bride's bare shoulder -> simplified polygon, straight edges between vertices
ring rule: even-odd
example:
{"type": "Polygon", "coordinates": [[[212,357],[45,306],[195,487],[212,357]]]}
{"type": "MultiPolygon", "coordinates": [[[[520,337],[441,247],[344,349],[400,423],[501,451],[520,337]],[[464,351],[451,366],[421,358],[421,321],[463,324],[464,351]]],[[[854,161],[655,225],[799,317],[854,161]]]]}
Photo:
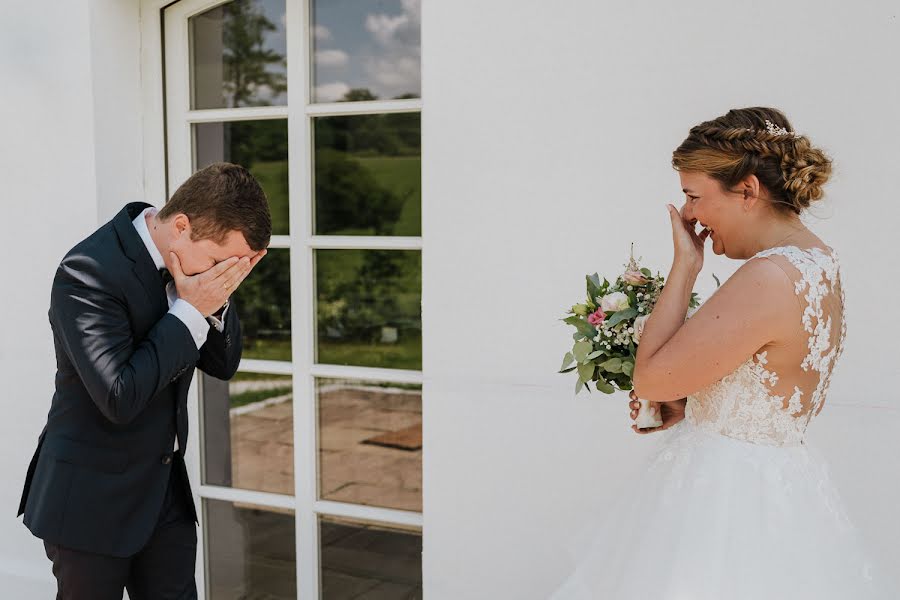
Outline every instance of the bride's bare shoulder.
{"type": "Polygon", "coordinates": [[[787,328],[795,321],[795,311],[802,308],[798,303],[795,293],[796,270],[789,258],[779,253],[772,253],[765,256],[756,256],[748,259],[706,302],[717,306],[727,312],[751,310],[758,313],[766,319],[774,319],[773,325],[780,321],[787,328]]]}
{"type": "Polygon", "coordinates": [[[787,251],[779,248],[763,252],[746,259],[742,265],[726,280],[722,287],[729,284],[733,287],[758,286],[775,284],[784,279],[789,272],[785,273],[784,267],[792,264],[788,256],[786,256],[787,251]]]}

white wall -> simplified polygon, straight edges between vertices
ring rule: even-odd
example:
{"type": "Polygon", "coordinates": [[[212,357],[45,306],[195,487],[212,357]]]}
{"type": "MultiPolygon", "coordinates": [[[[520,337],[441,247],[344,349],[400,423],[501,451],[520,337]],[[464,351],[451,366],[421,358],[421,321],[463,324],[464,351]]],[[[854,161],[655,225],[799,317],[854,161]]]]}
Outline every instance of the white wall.
{"type": "MultiPolygon", "coordinates": [[[[580,1],[495,0],[491,2],[424,2],[423,19],[423,322],[425,350],[424,578],[428,600],[543,599],[571,567],[563,548],[568,538],[601,513],[656,442],[629,431],[625,396],[573,395],[573,377],[555,374],[570,341],[569,329],[556,319],[584,294],[584,273],[614,274],[623,267],[631,240],[644,261],[666,274],[671,263],[671,229],[665,204],[684,202],[669,157],[692,125],[740,106],[771,105],[784,109],[795,126],[833,154],[837,169],[826,203],[808,223],[841,254],[849,309],[846,351],[832,381],[829,406],[811,429],[811,438],[831,460],[852,514],[875,549],[894,562],[900,561],[897,464],[900,418],[897,319],[878,317],[900,293],[896,276],[898,205],[893,191],[900,155],[898,56],[900,48],[896,3],[885,1],[855,4],[822,1],[737,3],[706,1],[636,3],[580,1]]],[[[724,281],[740,264],[710,255],[696,290],[705,297],[714,289],[713,271],[724,281]]]]}
{"type": "MultiPolygon", "coordinates": [[[[90,11],[93,105],[94,147],[97,188],[96,194],[98,223],[106,222],[128,202],[143,200],[143,169],[144,161],[141,131],[142,117],[145,111],[142,105],[141,83],[142,79],[141,58],[140,8],[138,0],[90,0],[90,11]]],[[[155,89],[156,96],[162,97],[162,89],[155,89]]],[[[165,198],[161,198],[155,203],[161,207],[165,198]]]]}
{"type": "Polygon", "coordinates": [[[0,22],[0,113],[3,123],[3,142],[0,146],[0,179],[4,183],[0,201],[4,217],[4,264],[0,295],[0,312],[4,317],[0,346],[0,374],[3,414],[0,439],[0,586],[3,597],[21,600],[54,597],[56,586],[41,541],[33,537],[15,515],[26,470],[51,403],[55,363],[47,315],[50,285],[57,264],[68,249],[98,226],[98,213],[105,213],[140,194],[140,155],[138,87],[139,69],[137,4],[107,0],[82,0],[51,3],[4,2],[0,22]]]}

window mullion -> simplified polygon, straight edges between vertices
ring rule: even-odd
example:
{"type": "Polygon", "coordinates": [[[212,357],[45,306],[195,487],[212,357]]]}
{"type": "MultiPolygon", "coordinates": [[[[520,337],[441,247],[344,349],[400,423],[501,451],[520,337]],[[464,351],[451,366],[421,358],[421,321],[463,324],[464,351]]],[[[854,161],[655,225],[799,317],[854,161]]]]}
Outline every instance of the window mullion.
{"type": "MultiPolygon", "coordinates": [[[[314,298],[315,291],[313,250],[307,244],[291,244],[291,289],[293,379],[294,385],[294,444],[296,523],[297,591],[299,600],[318,600],[320,587],[319,536],[317,517],[314,509],[317,492],[317,422],[315,404],[315,382],[309,367],[313,364],[315,337],[309,333],[315,331],[314,298]]],[[[312,142],[310,122],[306,110],[310,96],[311,39],[310,32],[311,0],[288,0],[286,5],[288,77],[289,208],[290,231],[293,239],[303,239],[312,233],[312,142]]]]}

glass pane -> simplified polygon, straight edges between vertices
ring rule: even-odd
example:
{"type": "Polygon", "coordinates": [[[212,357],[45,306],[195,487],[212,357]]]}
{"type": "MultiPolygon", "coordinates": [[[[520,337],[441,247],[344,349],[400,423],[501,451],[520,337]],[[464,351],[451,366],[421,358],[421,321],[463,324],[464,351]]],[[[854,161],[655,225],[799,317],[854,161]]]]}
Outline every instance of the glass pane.
{"type": "Polygon", "coordinates": [[[295,523],[293,512],[243,503],[204,499],[206,539],[208,599],[213,600],[262,599],[271,600],[296,600],[296,564],[295,523]]]}
{"type": "Polygon", "coordinates": [[[376,524],[370,524],[329,517],[321,517],[320,524],[322,600],[376,599],[419,600],[423,597],[421,570],[422,539],[420,531],[376,524]]]}
{"type": "Polygon", "coordinates": [[[291,361],[290,258],[288,249],[269,249],[265,257],[254,267],[253,271],[241,284],[233,295],[240,319],[243,339],[243,358],[287,361],[291,361]]]}
{"type": "Polygon", "coordinates": [[[235,0],[212,9],[189,19],[192,86],[192,109],[208,109],[268,105],[283,105],[287,103],[285,8],[285,0],[235,0]]]}
{"type": "Polygon", "coordinates": [[[419,112],[381,114],[316,118],[314,122],[315,150],[315,234],[421,236],[421,130],[419,112]]]}
{"type": "Polygon", "coordinates": [[[313,102],[349,101],[419,97],[421,93],[420,70],[420,0],[313,0],[312,5],[312,32],[314,51],[313,77],[314,81],[313,102]]]}
{"type": "Polygon", "coordinates": [[[193,125],[195,154],[194,169],[198,170],[216,162],[224,161],[239,164],[247,168],[259,181],[269,201],[274,235],[289,234],[288,213],[288,144],[287,121],[283,119],[269,120],[203,123],[193,125]]]}
{"type": "Polygon", "coordinates": [[[202,374],[202,403],[204,458],[204,480],[206,484],[246,489],[290,495],[294,495],[293,456],[293,413],[292,380],[291,376],[239,372],[233,379],[227,382],[202,374]]]}
{"type": "Polygon", "coordinates": [[[316,250],[315,255],[317,338],[317,362],[322,363],[403,369],[421,370],[421,253],[417,250],[316,250]]]}
{"type": "Polygon", "coordinates": [[[319,494],[322,499],[415,511],[422,511],[422,398],[421,385],[333,379],[318,379],[317,386],[319,432],[319,494]]]}

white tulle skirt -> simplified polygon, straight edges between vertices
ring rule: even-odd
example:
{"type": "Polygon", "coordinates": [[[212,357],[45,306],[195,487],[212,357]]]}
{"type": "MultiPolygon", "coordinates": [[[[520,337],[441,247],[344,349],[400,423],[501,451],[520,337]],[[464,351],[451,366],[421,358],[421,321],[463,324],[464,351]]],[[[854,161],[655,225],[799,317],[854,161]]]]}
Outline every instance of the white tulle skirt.
{"type": "Polygon", "coordinates": [[[568,548],[575,568],[552,595],[549,600],[823,600],[898,599],[900,595],[862,548],[860,537],[845,512],[823,459],[806,445],[795,447],[776,447],[754,444],[705,431],[685,420],[668,431],[654,435],[666,436],[633,489],[623,489],[615,508],[571,541],[568,548]]]}

